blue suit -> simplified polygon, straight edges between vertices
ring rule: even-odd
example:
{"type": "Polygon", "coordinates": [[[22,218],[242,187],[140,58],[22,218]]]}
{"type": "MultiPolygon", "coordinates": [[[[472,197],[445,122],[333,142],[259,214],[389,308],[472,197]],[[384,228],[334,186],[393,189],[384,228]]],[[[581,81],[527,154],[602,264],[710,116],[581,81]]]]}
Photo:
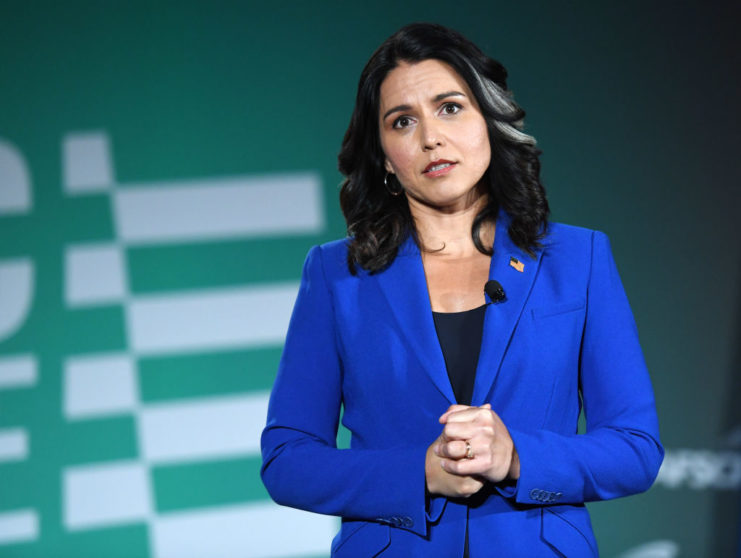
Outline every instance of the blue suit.
{"type": "Polygon", "coordinates": [[[343,517],[342,527],[332,546],[332,557],[461,557],[468,523],[470,557],[535,558],[545,556],[591,557],[599,554],[584,502],[619,497],[646,490],[654,480],[663,457],[652,390],[629,306],[605,234],[553,223],[534,260],[515,246],[507,234],[509,218],[500,212],[490,273],[506,289],[506,301],[487,306],[472,405],[490,403],[508,428],[521,460],[521,475],[517,483],[489,484],[467,501],[428,496],[425,490],[425,452],[442,430],[437,418],[455,401],[436,334],[419,250],[411,239],[403,245],[392,265],[381,273],[351,275],[347,270],[345,240],[313,248],[307,258],[263,434],[263,481],[274,500],[280,504],[343,517]],[[352,432],[351,449],[337,449],[335,443],[341,405],[345,407],[342,422],[352,432]],[[583,401],[587,424],[586,434],[577,434],[577,422],[583,401]],[[525,264],[522,272],[510,265],[511,256],[525,264]]]}

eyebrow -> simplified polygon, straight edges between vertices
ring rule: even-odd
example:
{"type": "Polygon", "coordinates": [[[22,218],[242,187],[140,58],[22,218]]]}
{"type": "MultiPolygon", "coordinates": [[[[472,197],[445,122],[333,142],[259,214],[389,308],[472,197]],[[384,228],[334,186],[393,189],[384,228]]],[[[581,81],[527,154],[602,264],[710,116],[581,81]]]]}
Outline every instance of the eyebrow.
{"type": "MultiPolygon", "coordinates": [[[[432,102],[438,102],[446,98],[459,96],[462,97],[467,97],[464,93],[454,90],[444,92],[437,95],[432,98],[432,102]]],[[[390,109],[384,114],[382,120],[384,121],[391,114],[395,112],[400,112],[404,111],[411,110],[411,106],[406,104],[402,104],[394,107],[390,109]]]]}

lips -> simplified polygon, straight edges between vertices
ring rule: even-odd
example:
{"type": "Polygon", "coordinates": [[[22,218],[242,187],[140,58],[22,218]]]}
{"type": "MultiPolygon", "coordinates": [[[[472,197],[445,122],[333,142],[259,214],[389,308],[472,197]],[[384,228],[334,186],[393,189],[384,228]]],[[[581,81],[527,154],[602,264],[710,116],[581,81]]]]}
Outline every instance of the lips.
{"type": "Polygon", "coordinates": [[[430,162],[425,168],[423,172],[425,174],[430,174],[435,175],[450,171],[456,163],[452,161],[442,159],[430,162]]]}

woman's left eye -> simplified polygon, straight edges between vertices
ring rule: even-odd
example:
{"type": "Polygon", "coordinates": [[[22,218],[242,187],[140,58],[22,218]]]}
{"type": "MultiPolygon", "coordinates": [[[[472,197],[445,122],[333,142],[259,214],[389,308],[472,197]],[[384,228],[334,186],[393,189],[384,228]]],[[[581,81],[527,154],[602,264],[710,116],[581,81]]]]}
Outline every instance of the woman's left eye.
{"type": "Polygon", "coordinates": [[[441,113],[449,115],[455,114],[460,111],[462,107],[457,103],[451,102],[447,102],[442,105],[441,109],[441,113]]]}

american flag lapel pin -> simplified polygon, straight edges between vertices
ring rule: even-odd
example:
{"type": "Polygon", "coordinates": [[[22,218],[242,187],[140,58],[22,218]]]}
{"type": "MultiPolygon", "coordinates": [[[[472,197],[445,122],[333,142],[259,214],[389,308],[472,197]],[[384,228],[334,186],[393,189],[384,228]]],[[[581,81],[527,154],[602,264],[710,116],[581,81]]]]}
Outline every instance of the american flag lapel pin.
{"type": "Polygon", "coordinates": [[[513,257],[510,257],[510,260],[509,265],[519,272],[524,272],[524,263],[513,257]]]}

